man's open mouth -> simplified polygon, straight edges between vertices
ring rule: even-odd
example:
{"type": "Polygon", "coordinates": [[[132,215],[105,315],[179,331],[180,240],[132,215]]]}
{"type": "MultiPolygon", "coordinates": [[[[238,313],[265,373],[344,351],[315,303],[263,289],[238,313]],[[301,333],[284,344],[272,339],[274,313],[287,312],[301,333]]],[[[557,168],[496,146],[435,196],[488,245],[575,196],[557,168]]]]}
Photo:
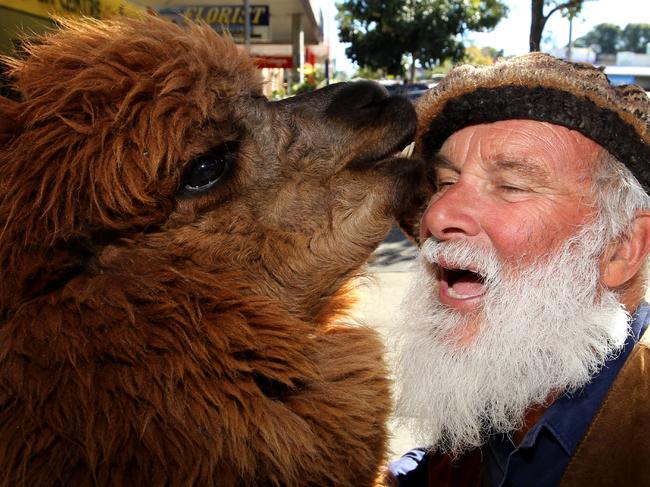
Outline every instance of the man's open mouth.
{"type": "Polygon", "coordinates": [[[438,265],[441,286],[443,287],[442,291],[446,293],[450,297],[454,299],[470,299],[479,297],[484,294],[486,289],[485,282],[485,277],[478,272],[470,269],[438,265]]]}

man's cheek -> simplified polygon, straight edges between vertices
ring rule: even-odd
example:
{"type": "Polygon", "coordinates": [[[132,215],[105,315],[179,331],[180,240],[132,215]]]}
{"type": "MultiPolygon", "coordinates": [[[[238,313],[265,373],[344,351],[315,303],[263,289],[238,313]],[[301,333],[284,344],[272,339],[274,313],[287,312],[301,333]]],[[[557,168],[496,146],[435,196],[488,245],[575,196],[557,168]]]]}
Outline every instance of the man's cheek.
{"type": "Polygon", "coordinates": [[[548,214],[532,211],[518,213],[505,218],[499,218],[494,220],[493,225],[494,231],[491,238],[498,256],[507,266],[518,265],[529,265],[538,261],[540,257],[547,255],[553,250],[560,246],[568,234],[567,228],[548,214]]]}

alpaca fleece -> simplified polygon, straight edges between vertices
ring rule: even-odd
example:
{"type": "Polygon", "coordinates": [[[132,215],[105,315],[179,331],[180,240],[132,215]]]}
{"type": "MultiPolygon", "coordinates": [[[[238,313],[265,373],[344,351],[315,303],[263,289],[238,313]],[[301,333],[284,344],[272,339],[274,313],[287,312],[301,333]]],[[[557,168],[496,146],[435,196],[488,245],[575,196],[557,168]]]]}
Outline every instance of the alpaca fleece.
{"type": "Polygon", "coordinates": [[[230,41],[202,25],[184,29],[151,16],[141,20],[65,23],[60,31],[27,44],[22,59],[5,59],[17,100],[0,98],[0,453],[0,486],[88,486],[371,485],[385,454],[390,397],[381,341],[371,329],[339,323],[349,303],[350,282],[396,218],[408,226],[423,202],[421,166],[416,161],[388,158],[415,135],[415,110],[404,100],[388,97],[384,90],[370,83],[343,84],[280,102],[270,102],[261,95],[261,81],[254,63],[230,41]],[[202,174],[201,162],[215,163],[221,172],[199,188],[187,174],[202,174]]]}

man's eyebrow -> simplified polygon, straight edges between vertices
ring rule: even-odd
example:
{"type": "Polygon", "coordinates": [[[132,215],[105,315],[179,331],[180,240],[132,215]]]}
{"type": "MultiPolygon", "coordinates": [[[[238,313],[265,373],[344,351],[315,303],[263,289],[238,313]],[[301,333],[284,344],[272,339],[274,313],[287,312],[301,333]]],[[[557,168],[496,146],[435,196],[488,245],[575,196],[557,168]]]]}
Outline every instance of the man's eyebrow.
{"type": "MultiPolygon", "coordinates": [[[[541,183],[545,183],[549,180],[550,176],[544,166],[531,159],[521,159],[503,154],[495,156],[489,163],[494,172],[511,172],[518,176],[541,183]]],[[[445,169],[460,173],[460,169],[444,155],[438,153],[432,158],[432,163],[434,170],[445,169]]]]}
{"type": "Polygon", "coordinates": [[[537,162],[531,159],[526,159],[524,160],[503,155],[494,158],[491,163],[496,171],[501,171],[514,173],[516,175],[528,179],[532,179],[541,183],[549,180],[549,174],[547,169],[537,162]]]}
{"type": "Polygon", "coordinates": [[[433,158],[432,163],[434,170],[444,169],[448,169],[456,172],[460,172],[458,168],[447,158],[443,155],[439,153],[436,153],[433,158]]]}

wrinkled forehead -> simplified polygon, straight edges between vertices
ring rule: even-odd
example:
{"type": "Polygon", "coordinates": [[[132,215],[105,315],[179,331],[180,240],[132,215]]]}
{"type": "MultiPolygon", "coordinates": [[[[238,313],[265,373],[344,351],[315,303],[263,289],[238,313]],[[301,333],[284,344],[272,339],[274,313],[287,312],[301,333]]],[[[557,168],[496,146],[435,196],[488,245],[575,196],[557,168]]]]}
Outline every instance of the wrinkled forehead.
{"type": "Polygon", "coordinates": [[[525,170],[527,165],[532,172],[546,171],[549,176],[560,177],[574,176],[580,179],[592,173],[599,156],[603,153],[604,149],[595,142],[576,131],[551,123],[526,120],[507,120],[487,124],[471,125],[452,134],[442,145],[434,164],[442,162],[460,167],[468,163],[479,163],[489,168],[490,164],[509,162],[519,170],[525,170]]]}

